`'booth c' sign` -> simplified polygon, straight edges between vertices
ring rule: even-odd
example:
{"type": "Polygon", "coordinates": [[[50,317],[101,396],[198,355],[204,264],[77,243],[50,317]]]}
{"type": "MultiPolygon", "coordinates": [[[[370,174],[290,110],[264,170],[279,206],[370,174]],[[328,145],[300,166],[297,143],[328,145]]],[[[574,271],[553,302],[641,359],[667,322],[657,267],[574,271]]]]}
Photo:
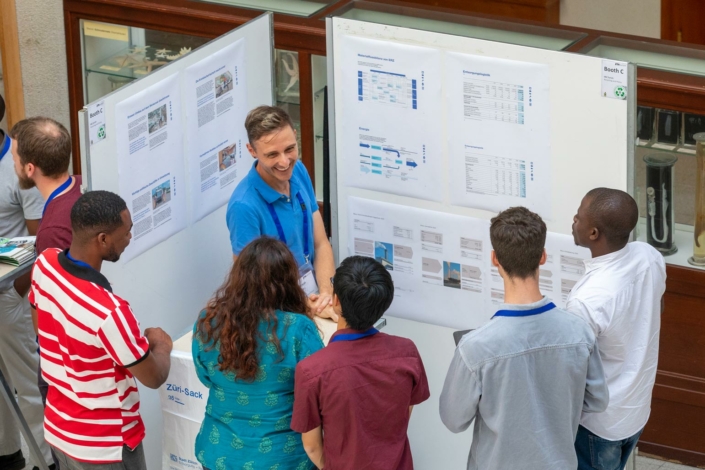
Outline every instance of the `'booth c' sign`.
{"type": "Polygon", "coordinates": [[[601,89],[601,97],[623,100],[627,99],[628,71],[628,62],[623,62],[602,59],[601,80],[602,84],[601,89]]]}

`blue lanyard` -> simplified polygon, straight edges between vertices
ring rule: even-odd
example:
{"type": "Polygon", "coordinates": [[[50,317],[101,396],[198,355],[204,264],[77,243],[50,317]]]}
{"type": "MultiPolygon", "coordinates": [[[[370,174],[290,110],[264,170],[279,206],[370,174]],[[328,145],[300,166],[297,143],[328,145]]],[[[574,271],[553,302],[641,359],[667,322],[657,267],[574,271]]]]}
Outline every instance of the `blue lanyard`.
{"type": "Polygon", "coordinates": [[[43,218],[47,207],[52,200],[69,187],[72,181],[72,177],[70,175],[68,179],[66,182],[65,182],[51,193],[45,204],[42,215],[43,218]]]}
{"type": "MultiPolygon", "coordinates": [[[[308,263],[310,258],[309,241],[309,227],[308,212],[304,201],[300,193],[296,194],[301,207],[303,219],[303,240],[305,261],[308,263]]],[[[267,203],[269,211],[277,229],[278,235],[282,242],[287,243],[283,228],[274,207],[271,203],[267,203]]]]}
{"type": "Polygon", "coordinates": [[[66,252],[66,257],[75,264],[79,266],[84,267],[91,269],[95,269],[90,265],[82,261],[76,259],[71,256],[69,251],[66,252]]]}
{"type": "Polygon", "coordinates": [[[0,150],[0,161],[7,154],[10,148],[11,144],[11,138],[7,136],[5,136],[5,137],[2,148],[0,150]]]}
{"type": "Polygon", "coordinates": [[[515,317],[520,317],[537,315],[543,313],[557,307],[551,302],[543,306],[528,310],[500,310],[496,312],[494,316],[515,317]]]}
{"type": "Polygon", "coordinates": [[[361,333],[355,333],[336,335],[330,339],[329,343],[340,341],[354,341],[359,339],[377,334],[380,331],[373,327],[361,333]]]}

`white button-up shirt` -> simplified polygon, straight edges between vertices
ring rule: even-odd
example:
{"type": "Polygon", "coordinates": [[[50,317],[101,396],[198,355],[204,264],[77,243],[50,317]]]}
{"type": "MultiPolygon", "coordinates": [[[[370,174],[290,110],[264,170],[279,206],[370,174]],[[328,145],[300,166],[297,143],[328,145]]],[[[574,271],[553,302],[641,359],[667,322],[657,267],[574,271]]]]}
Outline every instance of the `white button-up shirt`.
{"type": "Polygon", "coordinates": [[[661,307],[661,300],[665,290],[666,271],[663,256],[651,246],[642,242],[631,242],[622,250],[585,261],[586,274],[573,288],[567,302],[567,310],[584,318],[595,332],[609,390],[610,401],[607,410],[601,413],[582,414],[581,424],[591,432],[605,439],[615,441],[631,437],[644,427],[649,417],[652,393],[657,369],[661,307]]]}

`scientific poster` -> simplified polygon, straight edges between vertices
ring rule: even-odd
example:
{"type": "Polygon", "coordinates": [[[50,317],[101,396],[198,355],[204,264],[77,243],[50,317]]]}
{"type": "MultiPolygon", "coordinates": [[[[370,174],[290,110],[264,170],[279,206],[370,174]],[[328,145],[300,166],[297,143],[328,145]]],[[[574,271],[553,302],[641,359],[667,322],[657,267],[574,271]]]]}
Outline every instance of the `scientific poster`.
{"type": "Polygon", "coordinates": [[[549,67],[545,65],[456,53],[446,53],[446,93],[448,133],[450,198],[451,204],[498,212],[512,206],[525,206],[541,215],[546,220],[551,220],[551,165],[550,142],[549,67]]]}
{"type": "Polygon", "coordinates": [[[547,263],[540,268],[540,287],[543,294],[551,298],[558,307],[564,308],[569,294],[574,285],[580,280],[585,273],[584,261],[592,257],[589,249],[575,245],[573,236],[549,232],[546,241],[547,263]]]}
{"type": "Polygon", "coordinates": [[[388,314],[397,317],[459,329],[476,328],[488,321],[493,312],[488,306],[489,294],[489,258],[491,250],[489,242],[489,221],[351,197],[348,200],[348,254],[374,257],[391,272],[395,287],[395,297],[388,314]]]}
{"type": "MultiPolygon", "coordinates": [[[[575,283],[585,274],[584,260],[591,257],[590,250],[575,245],[574,241],[572,236],[552,232],[548,232],[546,237],[545,248],[547,255],[546,263],[539,268],[539,285],[541,293],[551,299],[557,307],[564,308],[568,296],[575,283]]],[[[504,300],[504,284],[497,268],[493,267],[491,263],[487,266],[490,271],[489,300],[493,310],[497,310],[504,300]]]]}
{"type": "Polygon", "coordinates": [[[120,195],[127,203],[133,220],[132,241],[123,254],[123,260],[128,261],[186,227],[187,221],[184,181],[185,168],[183,154],[179,75],[175,74],[117,104],[115,112],[118,149],[118,170],[120,195]]]}
{"type": "Polygon", "coordinates": [[[187,68],[184,73],[183,97],[186,111],[187,157],[190,174],[192,205],[191,220],[196,222],[227,202],[234,189],[250,169],[253,160],[244,146],[247,141],[244,123],[248,110],[245,77],[245,39],[243,38],[187,68]]]}
{"type": "Polygon", "coordinates": [[[442,178],[442,154],[440,52],[433,49],[348,36],[342,39],[342,68],[343,84],[341,89],[344,113],[340,114],[342,133],[340,137],[345,154],[337,161],[346,161],[343,174],[344,185],[441,202],[443,197],[442,178]]]}
{"type": "MultiPolygon", "coordinates": [[[[497,268],[491,265],[491,245],[488,220],[432,211],[354,197],[348,198],[348,254],[373,257],[390,271],[395,284],[395,298],[387,314],[392,316],[459,329],[476,328],[487,322],[504,302],[504,284],[497,268]]],[[[589,250],[575,245],[572,236],[548,232],[546,242],[547,262],[539,268],[539,285],[542,293],[553,301],[559,308],[563,308],[571,290],[585,273],[584,260],[590,258],[589,250]]]]}

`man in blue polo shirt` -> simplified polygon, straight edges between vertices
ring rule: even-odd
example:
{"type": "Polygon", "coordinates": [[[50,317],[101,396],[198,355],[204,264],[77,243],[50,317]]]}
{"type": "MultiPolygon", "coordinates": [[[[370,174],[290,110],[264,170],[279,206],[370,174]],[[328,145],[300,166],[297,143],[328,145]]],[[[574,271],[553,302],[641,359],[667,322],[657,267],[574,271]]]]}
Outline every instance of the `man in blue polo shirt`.
{"type": "Polygon", "coordinates": [[[296,133],[290,117],[282,108],[267,106],[260,106],[249,113],[245,122],[249,142],[246,147],[255,160],[251,170],[235,189],[229,201],[226,217],[234,259],[251,240],[263,235],[277,237],[288,245],[299,265],[300,284],[309,297],[311,310],[317,315],[338,320],[332,308],[332,287],[329,280],[335,272],[332,248],[328,240],[311,181],[306,169],[299,159],[296,133]]]}

